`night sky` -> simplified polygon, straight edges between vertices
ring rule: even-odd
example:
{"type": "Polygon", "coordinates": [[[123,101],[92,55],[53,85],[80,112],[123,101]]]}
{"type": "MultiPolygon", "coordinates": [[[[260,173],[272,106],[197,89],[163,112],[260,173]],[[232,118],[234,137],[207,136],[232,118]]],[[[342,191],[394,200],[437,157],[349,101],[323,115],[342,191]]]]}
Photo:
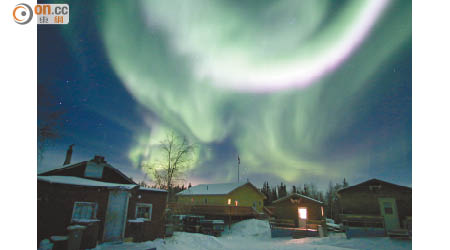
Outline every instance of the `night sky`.
{"type": "MultiPolygon", "coordinates": [[[[297,185],[314,182],[319,188],[346,178],[352,185],[373,177],[411,187],[411,1],[317,1],[200,1],[70,1],[70,25],[38,25],[38,85],[44,85],[51,93],[51,109],[65,110],[61,132],[62,136],[49,146],[38,166],[38,172],[61,167],[68,145],[74,144],[73,162],[88,160],[95,155],[104,155],[107,161],[136,180],[150,180],[139,168],[140,163],[158,157],[157,145],[168,131],[173,131],[199,145],[196,165],[187,171],[187,183],[218,183],[236,181],[237,154],[241,158],[241,178],[260,186],[266,180],[273,185],[282,182],[297,185]]],[[[38,121],[49,106],[40,105],[38,100],[38,121]]]]}

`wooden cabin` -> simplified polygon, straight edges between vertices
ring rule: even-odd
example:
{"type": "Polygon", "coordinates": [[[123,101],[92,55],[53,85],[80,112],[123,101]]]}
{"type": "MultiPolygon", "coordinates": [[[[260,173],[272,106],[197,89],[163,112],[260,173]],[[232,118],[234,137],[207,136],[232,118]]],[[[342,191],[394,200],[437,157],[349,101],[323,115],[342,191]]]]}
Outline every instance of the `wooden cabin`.
{"type": "Polygon", "coordinates": [[[322,202],[300,194],[294,193],[287,196],[281,198],[272,202],[272,203],[268,208],[272,213],[273,217],[280,221],[289,221],[289,227],[306,228],[312,228],[317,229],[317,226],[324,224],[325,219],[324,214],[324,208],[322,202]]]}
{"type": "Polygon", "coordinates": [[[364,228],[365,232],[371,231],[374,236],[383,236],[404,229],[410,232],[411,228],[412,204],[412,188],[398,185],[376,179],[372,179],[362,183],[339,190],[337,193],[342,209],[341,219],[343,220],[345,226],[350,229],[354,228],[355,234],[359,234],[357,228],[364,228]]]}
{"type": "Polygon", "coordinates": [[[177,194],[177,207],[188,207],[189,209],[186,213],[215,216],[228,216],[254,217],[259,214],[263,214],[263,202],[266,197],[254,185],[249,182],[241,183],[208,184],[196,185],[177,194]]]}
{"type": "Polygon", "coordinates": [[[164,224],[163,217],[167,202],[167,191],[158,189],[144,188],[138,185],[128,177],[105,161],[104,157],[97,156],[89,161],[85,161],[53,170],[37,175],[37,193],[38,201],[37,207],[38,241],[56,235],[67,235],[67,226],[76,224],[87,225],[83,238],[90,237],[94,243],[101,242],[122,241],[127,237],[133,237],[135,241],[151,240],[164,235],[164,224]]]}

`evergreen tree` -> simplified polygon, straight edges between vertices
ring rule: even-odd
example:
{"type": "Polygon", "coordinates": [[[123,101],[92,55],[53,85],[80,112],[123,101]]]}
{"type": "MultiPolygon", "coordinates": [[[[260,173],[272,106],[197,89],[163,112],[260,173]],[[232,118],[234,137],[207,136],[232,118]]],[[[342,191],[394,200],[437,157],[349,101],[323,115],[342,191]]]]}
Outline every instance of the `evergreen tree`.
{"type": "Polygon", "coordinates": [[[349,186],[349,185],[345,178],[344,178],[342,187],[345,188],[349,186]]]}
{"type": "Polygon", "coordinates": [[[295,185],[293,185],[292,188],[291,193],[293,194],[297,193],[297,190],[295,185]]]}
{"type": "Polygon", "coordinates": [[[273,187],[271,193],[271,202],[272,202],[278,199],[278,197],[276,187],[273,187]]]}
{"type": "Polygon", "coordinates": [[[303,190],[301,194],[309,197],[311,196],[310,189],[308,185],[306,184],[304,184],[303,190]]]}
{"type": "Polygon", "coordinates": [[[261,191],[267,198],[268,199],[264,200],[264,205],[266,205],[270,204],[272,200],[271,199],[271,193],[269,185],[267,181],[265,181],[263,185],[263,189],[262,187],[261,191]]]}
{"type": "Polygon", "coordinates": [[[327,208],[326,211],[327,212],[326,215],[327,218],[333,218],[333,208],[334,196],[333,198],[334,191],[333,186],[331,180],[329,183],[328,190],[326,191],[325,198],[325,203],[327,208]]]}
{"type": "Polygon", "coordinates": [[[280,186],[278,186],[278,198],[281,198],[287,196],[286,185],[282,184],[284,183],[282,181],[280,186]]]}
{"type": "Polygon", "coordinates": [[[334,187],[333,194],[333,218],[337,224],[338,223],[340,222],[339,214],[340,216],[341,210],[340,202],[337,196],[337,191],[341,189],[342,187],[342,185],[338,183],[336,183],[334,187]]]}

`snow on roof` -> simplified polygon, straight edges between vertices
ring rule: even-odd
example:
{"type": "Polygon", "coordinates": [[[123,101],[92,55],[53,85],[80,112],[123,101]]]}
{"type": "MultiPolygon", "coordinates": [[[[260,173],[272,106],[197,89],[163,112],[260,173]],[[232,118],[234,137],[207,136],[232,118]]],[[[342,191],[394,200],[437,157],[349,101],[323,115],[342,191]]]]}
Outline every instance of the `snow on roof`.
{"type": "Polygon", "coordinates": [[[322,202],[307,196],[296,193],[292,193],[294,194],[291,194],[287,196],[280,198],[279,199],[272,202],[273,203],[277,203],[289,198],[293,197],[294,196],[301,197],[318,203],[324,203],[322,202]]]}
{"type": "Polygon", "coordinates": [[[376,185],[386,185],[404,190],[412,190],[412,188],[407,186],[403,186],[388,182],[374,178],[369,180],[368,180],[358,184],[352,186],[348,186],[344,188],[342,188],[337,191],[338,193],[342,193],[344,191],[351,190],[360,187],[364,188],[369,186],[376,185]]]}
{"type": "Polygon", "coordinates": [[[160,189],[154,188],[149,188],[140,186],[139,189],[141,190],[148,191],[163,192],[167,192],[167,190],[160,189]]]}
{"type": "Polygon", "coordinates": [[[138,185],[130,184],[125,184],[111,183],[92,180],[78,177],[70,176],[39,176],[37,177],[39,181],[44,181],[50,183],[64,184],[71,185],[84,186],[101,187],[118,188],[131,189],[137,186],[138,185]]]}
{"type": "Polygon", "coordinates": [[[196,186],[192,186],[192,187],[188,189],[178,193],[177,195],[223,195],[228,194],[239,187],[243,186],[247,184],[246,182],[241,182],[243,183],[233,183],[211,184],[201,184],[196,186]]]}

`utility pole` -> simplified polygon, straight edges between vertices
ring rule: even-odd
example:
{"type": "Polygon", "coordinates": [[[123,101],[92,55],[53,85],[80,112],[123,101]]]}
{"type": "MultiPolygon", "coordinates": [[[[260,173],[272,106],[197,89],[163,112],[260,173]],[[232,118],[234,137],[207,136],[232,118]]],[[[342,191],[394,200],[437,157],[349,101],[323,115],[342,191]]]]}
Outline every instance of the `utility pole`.
{"type": "Polygon", "coordinates": [[[239,170],[240,162],[240,158],[238,154],[238,180],[237,178],[239,184],[239,170]]]}

